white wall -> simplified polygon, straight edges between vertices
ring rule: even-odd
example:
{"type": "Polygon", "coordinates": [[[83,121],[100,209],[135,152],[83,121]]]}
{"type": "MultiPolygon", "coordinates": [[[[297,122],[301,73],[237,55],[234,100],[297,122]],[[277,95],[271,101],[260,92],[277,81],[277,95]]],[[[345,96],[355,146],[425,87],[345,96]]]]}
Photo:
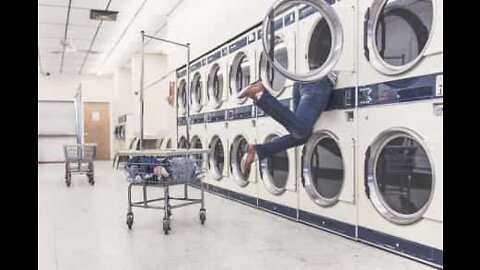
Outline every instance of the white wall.
{"type": "MultiPolygon", "coordinates": [[[[176,120],[173,107],[168,103],[167,99],[169,92],[169,79],[175,80],[171,77],[154,84],[153,83],[166,74],[168,65],[167,56],[158,54],[159,55],[145,55],[144,84],[145,89],[144,96],[144,134],[147,136],[168,135],[176,126],[176,120]]],[[[133,95],[134,92],[139,91],[140,85],[141,63],[141,57],[137,55],[132,58],[131,67],[131,93],[127,94],[132,97],[131,106],[132,122],[134,122],[135,132],[138,135],[140,131],[140,104],[139,95],[133,95]]]]}
{"type": "MultiPolygon", "coordinates": [[[[73,101],[75,93],[80,83],[82,84],[82,98],[84,102],[107,102],[111,105],[113,96],[113,76],[109,75],[98,77],[94,75],[83,75],[53,74],[50,76],[45,76],[39,73],[38,76],[38,100],[69,100],[73,101]]],[[[39,147],[38,151],[44,153],[44,155],[51,153],[51,157],[45,157],[45,160],[57,160],[59,155],[58,151],[54,152],[50,150],[45,150],[43,146],[51,149],[52,138],[39,138],[39,147]],[[40,142],[40,140],[48,140],[48,142],[40,142]]],[[[112,111],[112,105],[110,108],[110,141],[111,155],[112,157],[113,133],[113,129],[114,121],[112,111]]],[[[61,154],[62,145],[57,143],[58,145],[57,150],[58,148],[61,154]]]]}
{"type": "MultiPolygon", "coordinates": [[[[267,10],[275,0],[210,0],[206,1],[190,0],[184,0],[175,11],[167,19],[166,38],[183,43],[191,43],[191,58],[193,59],[208,51],[250,27],[262,21],[267,10]]],[[[178,49],[168,49],[169,61],[169,70],[179,67],[185,63],[185,55],[184,50],[178,49]]]]}

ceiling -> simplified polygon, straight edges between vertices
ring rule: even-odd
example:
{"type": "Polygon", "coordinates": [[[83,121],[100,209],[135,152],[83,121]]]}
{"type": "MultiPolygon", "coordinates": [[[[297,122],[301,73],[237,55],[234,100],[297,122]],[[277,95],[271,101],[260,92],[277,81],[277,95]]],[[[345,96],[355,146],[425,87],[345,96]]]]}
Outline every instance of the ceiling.
{"type": "MultiPolygon", "coordinates": [[[[38,55],[39,69],[42,73],[81,74],[99,74],[111,73],[117,67],[126,65],[133,54],[138,52],[141,44],[140,31],[142,30],[151,35],[159,35],[166,24],[168,15],[172,13],[183,0],[38,0],[38,55]],[[90,9],[118,11],[116,21],[90,20],[90,9]]],[[[147,53],[161,53],[161,48],[150,45],[145,48],[147,53]]]]}

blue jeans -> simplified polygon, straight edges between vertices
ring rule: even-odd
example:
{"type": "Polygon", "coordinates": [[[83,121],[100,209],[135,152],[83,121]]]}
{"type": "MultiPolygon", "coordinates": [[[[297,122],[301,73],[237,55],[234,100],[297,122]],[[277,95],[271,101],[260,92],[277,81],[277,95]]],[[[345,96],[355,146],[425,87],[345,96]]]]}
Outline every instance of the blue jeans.
{"type": "Polygon", "coordinates": [[[287,129],[291,133],[278,138],[270,142],[256,145],[256,150],[259,160],[263,159],[290,148],[303,144],[308,140],[312,133],[314,124],[325,109],[329,101],[333,86],[327,77],[317,82],[309,83],[299,83],[295,82],[293,86],[293,96],[294,110],[293,112],[287,107],[282,104],[274,97],[268,91],[264,90],[261,97],[255,104],[287,129]]]}

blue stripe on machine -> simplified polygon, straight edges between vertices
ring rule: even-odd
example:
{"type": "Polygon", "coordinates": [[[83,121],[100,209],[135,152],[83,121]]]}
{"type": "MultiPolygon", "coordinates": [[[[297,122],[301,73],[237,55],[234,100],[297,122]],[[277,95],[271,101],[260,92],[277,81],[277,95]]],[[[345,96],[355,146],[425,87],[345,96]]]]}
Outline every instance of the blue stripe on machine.
{"type": "Polygon", "coordinates": [[[248,43],[247,37],[244,37],[229,46],[229,53],[232,53],[243,47],[245,47],[248,43]]]}
{"type": "Polygon", "coordinates": [[[207,123],[222,122],[226,120],[226,110],[220,110],[222,111],[218,111],[207,113],[206,116],[206,121],[207,123]]]}
{"type": "Polygon", "coordinates": [[[253,118],[255,117],[255,106],[249,105],[248,106],[238,107],[239,108],[230,109],[228,110],[228,114],[227,119],[230,120],[237,120],[253,118]]]}
{"type": "Polygon", "coordinates": [[[359,239],[378,245],[382,246],[387,249],[394,250],[398,252],[406,254],[437,265],[443,266],[443,251],[438,249],[403,239],[390,235],[382,233],[359,226],[358,229],[358,235],[359,239]]]}
{"type": "Polygon", "coordinates": [[[220,50],[212,54],[207,57],[207,63],[209,64],[220,58],[221,58],[221,52],[220,50]]]}
{"type": "Polygon", "coordinates": [[[195,114],[197,115],[192,115],[190,118],[190,123],[193,124],[205,123],[205,114],[195,114]]]}
{"type": "Polygon", "coordinates": [[[244,202],[253,206],[257,206],[257,199],[248,195],[239,193],[232,191],[228,191],[228,196],[231,198],[244,202]]]}
{"type": "Polygon", "coordinates": [[[352,88],[346,88],[333,90],[328,104],[326,110],[343,109],[354,108],[355,106],[355,98],[356,92],[354,87],[350,87],[352,88]]]}
{"type": "Polygon", "coordinates": [[[297,217],[297,209],[267,201],[262,199],[258,199],[258,207],[277,213],[296,219],[297,217]]]}
{"type": "Polygon", "coordinates": [[[435,98],[436,77],[443,73],[438,73],[397,80],[362,86],[358,87],[358,95],[359,99],[358,101],[359,107],[373,105],[397,103],[435,98]]]}
{"type": "Polygon", "coordinates": [[[310,213],[305,211],[299,210],[299,220],[307,223],[319,226],[320,228],[324,228],[355,238],[355,226],[350,224],[339,221],[321,216],[310,213]]]}

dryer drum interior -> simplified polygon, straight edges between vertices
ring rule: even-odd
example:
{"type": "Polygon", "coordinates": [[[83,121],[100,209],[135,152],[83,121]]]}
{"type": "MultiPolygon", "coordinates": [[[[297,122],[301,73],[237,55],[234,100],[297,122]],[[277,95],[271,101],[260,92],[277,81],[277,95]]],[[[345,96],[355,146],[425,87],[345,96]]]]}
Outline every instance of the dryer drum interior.
{"type": "Polygon", "coordinates": [[[200,111],[202,104],[202,89],[201,76],[199,72],[195,73],[191,84],[191,90],[192,88],[191,95],[191,103],[196,111],[200,111]]]}
{"type": "Polygon", "coordinates": [[[235,137],[231,146],[230,157],[230,166],[233,176],[234,181],[241,187],[248,185],[248,179],[250,171],[246,172],[242,171],[241,163],[242,157],[246,154],[248,146],[248,142],[244,136],[240,135],[235,137]]]}
{"type": "Polygon", "coordinates": [[[314,202],[324,207],[331,206],[337,203],[344,183],[344,177],[345,173],[343,156],[337,138],[332,134],[325,132],[319,132],[313,134],[311,138],[305,146],[305,151],[303,161],[303,176],[305,180],[305,188],[307,193],[314,202]]]}
{"type": "Polygon", "coordinates": [[[223,75],[218,64],[214,64],[210,70],[208,77],[207,86],[207,94],[210,101],[213,101],[214,107],[217,108],[221,104],[223,92],[223,84],[224,82],[223,75]]]}
{"type": "Polygon", "coordinates": [[[218,136],[214,136],[211,141],[210,144],[211,153],[209,157],[209,165],[211,173],[215,180],[219,180],[221,179],[223,175],[224,165],[225,160],[224,159],[224,148],[223,144],[221,140],[218,136]]]}
{"type": "MultiPolygon", "coordinates": [[[[260,57],[259,66],[260,73],[260,77],[264,83],[266,87],[274,96],[278,96],[284,89],[286,85],[287,78],[277,71],[273,67],[265,58],[262,52],[260,57]]],[[[287,45],[281,36],[276,36],[275,40],[274,59],[281,65],[286,69],[292,68],[289,64],[289,56],[288,52],[287,45]]]]}
{"type": "Polygon", "coordinates": [[[181,136],[178,141],[178,146],[176,147],[181,148],[187,148],[187,142],[186,137],[182,136],[181,136]]]}
{"type": "Polygon", "coordinates": [[[403,72],[413,67],[416,63],[420,61],[427,47],[428,42],[431,36],[434,16],[433,4],[432,0],[407,0],[403,1],[381,0],[375,0],[372,6],[372,19],[367,27],[369,44],[374,50],[371,61],[373,65],[380,71],[389,74],[395,74],[403,72]]]}
{"type": "Polygon", "coordinates": [[[268,62],[273,65],[274,69],[287,78],[295,81],[306,82],[312,82],[320,80],[324,77],[334,68],[340,57],[343,47],[343,29],[337,13],[325,0],[281,0],[276,2],[271,6],[264,19],[262,27],[264,35],[262,37],[263,54],[268,62]],[[275,33],[276,28],[274,21],[277,16],[292,6],[296,6],[299,11],[298,30],[297,34],[300,38],[297,45],[305,54],[305,62],[297,64],[294,72],[292,68],[287,68],[279,61],[274,56],[273,52],[277,46],[275,40],[280,36],[275,33]],[[305,68],[299,68],[299,66],[305,66],[305,68]]]}
{"type": "MultiPolygon", "coordinates": [[[[279,195],[285,192],[289,174],[289,159],[287,151],[285,150],[261,161],[261,173],[262,179],[266,187],[269,192],[275,195],[279,195]]],[[[266,137],[265,142],[269,142],[274,140],[278,138],[279,136],[273,134],[266,137]]]]}
{"type": "Polygon", "coordinates": [[[251,77],[251,73],[250,60],[245,53],[239,52],[234,58],[230,70],[229,82],[230,84],[230,93],[235,96],[242,89],[250,84],[251,77]]]}
{"type": "Polygon", "coordinates": [[[377,210],[386,218],[392,222],[406,224],[414,222],[420,219],[428,207],[433,195],[434,175],[431,162],[425,147],[421,144],[421,139],[412,134],[401,132],[388,132],[380,137],[371,145],[371,154],[366,163],[368,184],[370,185],[371,200],[377,210]]]}

